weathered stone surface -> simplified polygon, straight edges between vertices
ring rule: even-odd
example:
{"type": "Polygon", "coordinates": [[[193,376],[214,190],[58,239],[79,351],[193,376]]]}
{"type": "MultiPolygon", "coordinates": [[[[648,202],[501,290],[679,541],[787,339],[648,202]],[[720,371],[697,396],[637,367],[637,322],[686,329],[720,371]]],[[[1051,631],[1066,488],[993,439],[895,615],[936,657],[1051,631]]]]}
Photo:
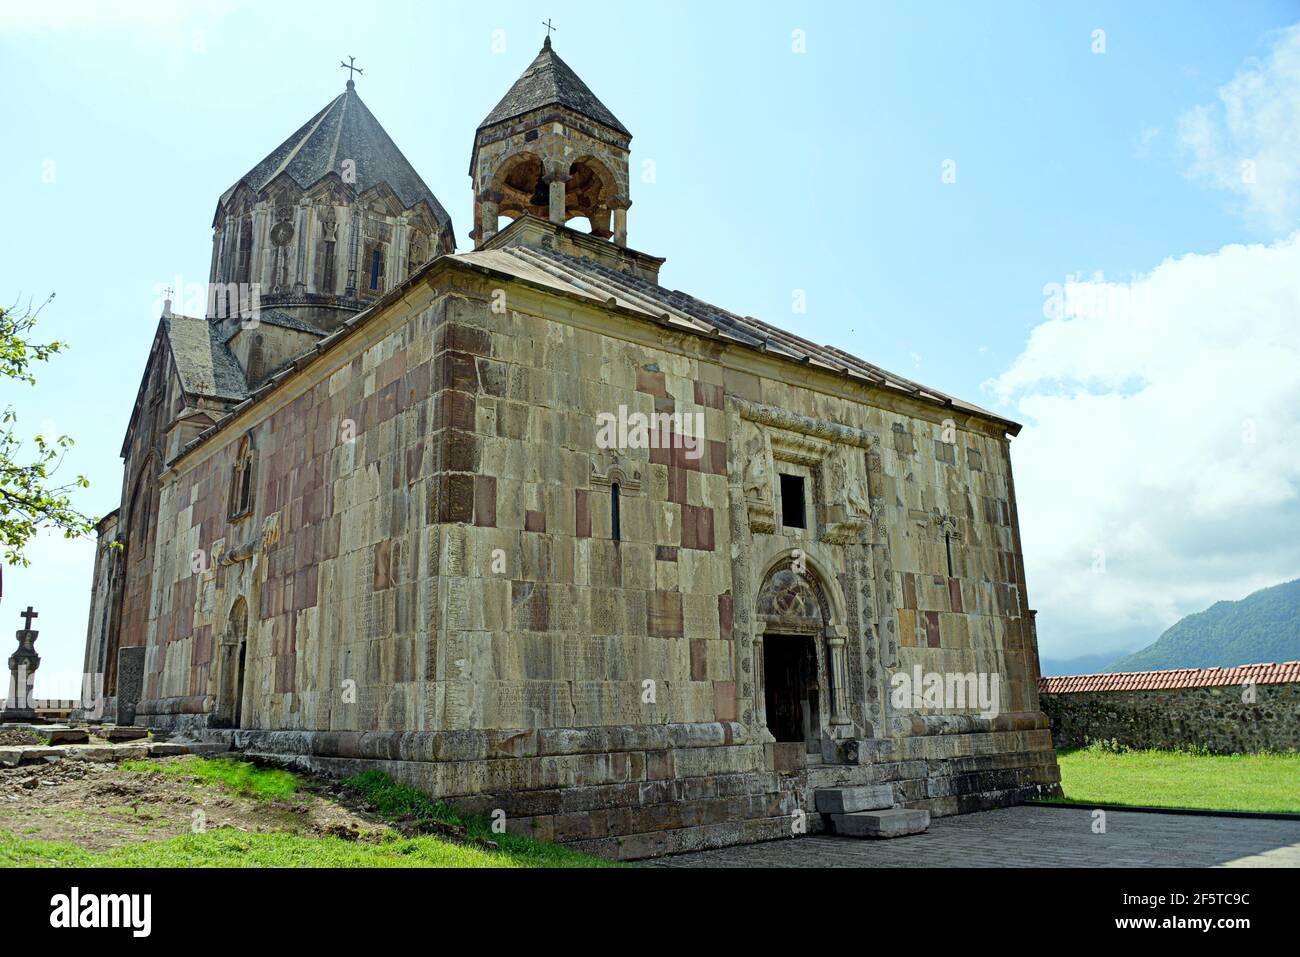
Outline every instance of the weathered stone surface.
{"type": "Polygon", "coordinates": [[[1295,750],[1300,743],[1300,683],[1254,685],[1249,696],[1241,686],[1210,687],[1140,691],[1077,692],[1040,695],[1043,708],[1050,720],[1056,747],[1079,747],[1106,742],[1133,749],[1199,748],[1222,754],[1295,750]]]}
{"type": "Polygon", "coordinates": [[[45,729],[49,745],[82,744],[89,742],[89,732],[83,728],[56,728],[45,729]]]}
{"type": "Polygon", "coordinates": [[[167,742],[152,742],[149,747],[149,753],[150,757],[160,757],[173,756],[191,753],[195,753],[190,747],[184,744],[167,742]]]}
{"type": "Polygon", "coordinates": [[[147,738],[149,733],[148,728],[129,726],[115,726],[102,729],[96,733],[106,740],[112,742],[132,741],[147,738]]]}
{"type": "Polygon", "coordinates": [[[893,790],[889,785],[867,786],[819,789],[815,793],[816,810],[825,814],[842,814],[889,808],[895,804],[893,790]]]}
{"type": "Polygon", "coordinates": [[[1026,595],[1008,448],[1014,424],[914,386],[658,284],[659,258],[627,248],[628,133],[589,100],[535,104],[487,123],[475,135],[475,251],[403,262],[403,251],[437,252],[430,222],[377,191],[375,216],[355,217],[352,197],[274,204],[244,189],[225,197],[216,268],[243,267],[229,244],[269,260],[247,267],[311,291],[352,283],[355,309],[317,329],[253,333],[238,331],[231,375],[246,387],[197,396],[178,385],[167,350],[157,350],[129,436],[118,534],[133,563],[97,562],[95,575],[121,575],[120,599],[96,584],[93,671],[102,671],[120,721],[205,735],[211,743],[337,772],[374,767],[437,796],[508,814],[512,828],[626,857],[786,835],[795,811],[814,812],[817,787],[877,788],[942,814],[1056,788],[1050,740],[1038,714],[1035,633],[1026,595]],[[982,672],[998,678],[997,707],[893,700],[890,677],[916,669],[942,675],[982,672]],[[639,438],[601,439],[603,422],[641,417],[639,438]],[[586,216],[590,235],[561,225],[586,216]],[[494,237],[499,214],[517,219],[494,237]]]}
{"type": "Polygon", "coordinates": [[[895,808],[884,810],[862,811],[852,813],[830,815],[834,833],[846,836],[869,838],[891,838],[921,833],[928,829],[930,820],[929,811],[908,808],[895,808]]]}

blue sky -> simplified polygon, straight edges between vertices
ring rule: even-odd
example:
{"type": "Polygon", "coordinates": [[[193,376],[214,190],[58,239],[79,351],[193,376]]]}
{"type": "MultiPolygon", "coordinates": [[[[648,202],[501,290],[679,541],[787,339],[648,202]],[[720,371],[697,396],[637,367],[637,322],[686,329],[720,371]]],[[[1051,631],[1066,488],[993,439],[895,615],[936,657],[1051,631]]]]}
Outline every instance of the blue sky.
{"type": "MultiPolygon", "coordinates": [[[[1014,450],[1030,587],[1044,655],[1057,658],[1140,647],[1180,615],[1300,573],[1300,555],[1278,536],[1297,529],[1287,375],[1269,363],[1288,347],[1300,293],[1286,282],[1271,293],[1289,311],[1236,367],[1249,397],[1206,439],[1202,417],[1161,445],[1131,425],[1142,408],[1153,422],[1201,394],[1178,373],[1228,347],[1206,340],[1216,320],[1196,321],[1187,361],[1161,362],[1158,332],[1178,316],[1130,316],[1111,326],[1081,306],[1054,321],[1044,315],[1044,286],[1078,277],[1084,289],[1195,288],[1234,243],[1258,251],[1230,275],[1246,291],[1293,263],[1295,111],[1273,108],[1294,79],[1296,3],[603,4],[445,3],[196,3],[48,0],[36,7],[0,10],[0,60],[5,66],[4,230],[0,230],[0,299],[58,294],[43,316],[42,330],[73,345],[40,373],[38,387],[0,386],[20,416],[20,433],[68,431],[78,442],[62,469],[93,481],[78,504],[97,515],[118,505],[119,449],[167,283],[205,281],[216,197],[343,88],[339,58],[357,56],[359,93],[451,213],[463,251],[472,219],[467,165],[474,129],[535,54],[551,16],[556,49],[633,132],[633,169],[653,161],[654,182],[633,182],[629,244],[668,258],[662,280],[738,312],[757,316],[1030,423],[1014,450]],[[1122,430],[1125,461],[1173,462],[1189,442],[1203,450],[1175,474],[1108,466],[1107,435],[1122,430]],[[1231,179],[1242,148],[1260,156],[1264,180],[1240,187],[1231,179]],[[1251,416],[1260,437],[1242,460],[1237,427],[1251,416]],[[1104,375],[1068,362],[1097,349],[1104,375]],[[792,312],[794,290],[806,291],[807,313],[792,312]],[[1237,497],[1206,490],[1215,477],[1237,497]]],[[[37,606],[47,670],[77,671],[84,640],[91,548],[42,540],[30,569],[6,569],[2,618],[16,628],[19,607],[37,606]]],[[[1245,311],[1229,346],[1255,341],[1255,313],[1245,311]]]]}

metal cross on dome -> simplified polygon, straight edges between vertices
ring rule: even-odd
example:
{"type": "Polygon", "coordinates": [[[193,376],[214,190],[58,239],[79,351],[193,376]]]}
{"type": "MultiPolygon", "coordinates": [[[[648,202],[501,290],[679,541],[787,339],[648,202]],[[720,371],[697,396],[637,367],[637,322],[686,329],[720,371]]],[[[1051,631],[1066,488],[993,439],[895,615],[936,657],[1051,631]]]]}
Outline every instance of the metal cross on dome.
{"type": "Polygon", "coordinates": [[[363,69],[355,67],[355,56],[348,56],[348,63],[340,62],[340,67],[348,69],[350,71],[348,84],[352,84],[354,80],[353,74],[364,74],[363,69]]]}
{"type": "Polygon", "coordinates": [[[558,32],[558,28],[554,28],[551,22],[550,18],[547,20],[542,22],[547,29],[547,40],[549,41],[551,32],[554,31],[558,32]]]}

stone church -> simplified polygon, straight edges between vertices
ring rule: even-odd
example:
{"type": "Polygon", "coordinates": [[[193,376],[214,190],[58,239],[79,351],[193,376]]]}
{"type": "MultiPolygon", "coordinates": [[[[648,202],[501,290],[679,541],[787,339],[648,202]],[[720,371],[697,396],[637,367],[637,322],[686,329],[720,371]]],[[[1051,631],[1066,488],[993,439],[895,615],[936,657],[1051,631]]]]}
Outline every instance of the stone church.
{"type": "Polygon", "coordinates": [[[1016,423],[749,316],[737,315],[660,283],[664,259],[629,246],[631,134],[547,42],[473,134],[473,250],[457,253],[449,214],[359,97],[354,82],[217,199],[207,316],[161,315],[126,433],[121,508],[100,522],[85,671],[101,677],[110,719],[229,740],[244,750],[331,772],[373,767],[474,811],[504,810],[511,830],[624,858],[820,831],[819,792],[870,786],[890,804],[941,815],[999,806],[1058,789],[1059,773],[1039,698],[1034,612],[1028,606],[1008,446],[1016,423]],[[899,688],[934,677],[967,699],[899,688]],[[997,693],[974,701],[976,677],[997,693]]]}

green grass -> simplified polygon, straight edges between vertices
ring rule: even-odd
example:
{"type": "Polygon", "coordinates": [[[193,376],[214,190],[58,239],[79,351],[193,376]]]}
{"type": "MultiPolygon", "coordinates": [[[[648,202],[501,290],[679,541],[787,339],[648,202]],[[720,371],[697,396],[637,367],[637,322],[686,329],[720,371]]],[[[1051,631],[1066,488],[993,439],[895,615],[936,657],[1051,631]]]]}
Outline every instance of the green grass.
{"type": "Polygon", "coordinates": [[[1242,811],[1300,813],[1300,753],[1220,755],[1172,751],[1133,751],[1117,753],[1095,747],[1058,751],[1065,802],[1242,811]]]}
{"type": "MultiPolygon", "coordinates": [[[[461,828],[465,837],[459,841],[429,833],[406,837],[390,829],[377,841],[351,841],[336,837],[317,837],[283,833],[253,833],[225,827],[160,841],[137,842],[100,852],[87,851],[70,843],[34,840],[0,830],[0,867],[504,867],[589,867],[616,866],[609,862],[522,836],[494,833],[488,818],[464,815],[410,787],[397,784],[381,773],[372,771],[344,780],[345,786],[370,803],[385,820],[461,828]]],[[[129,773],[184,775],[252,797],[279,800],[311,786],[289,771],[264,768],[234,758],[189,757],[160,764],[149,761],[123,761],[118,767],[129,773]]],[[[131,815],[131,808],[111,806],[104,809],[109,814],[131,815]]]]}
{"type": "Polygon", "coordinates": [[[335,837],[312,838],[280,833],[251,833],[225,828],[161,841],[134,843],[96,854],[67,843],[28,840],[0,830],[0,867],[95,867],[118,868],[143,867],[185,868],[202,867],[347,867],[360,868],[383,867],[514,867],[527,866],[508,855],[468,846],[457,845],[431,837],[403,838],[391,836],[376,844],[348,841],[335,837]]]}
{"type": "Polygon", "coordinates": [[[299,785],[298,776],[285,770],[258,767],[250,762],[224,757],[208,758],[190,756],[163,764],[145,760],[130,760],[121,762],[119,769],[132,773],[190,775],[205,783],[218,783],[240,796],[276,800],[282,800],[293,796],[299,785]]]}
{"type": "Polygon", "coordinates": [[[620,866],[612,862],[594,858],[570,849],[521,836],[493,832],[489,818],[462,814],[443,802],[433,800],[417,789],[396,783],[379,771],[368,771],[344,780],[343,784],[367,799],[382,817],[392,821],[411,818],[420,823],[437,824],[464,828],[467,838],[496,842],[500,852],[523,866],[542,867],[563,867],[620,866]]]}

